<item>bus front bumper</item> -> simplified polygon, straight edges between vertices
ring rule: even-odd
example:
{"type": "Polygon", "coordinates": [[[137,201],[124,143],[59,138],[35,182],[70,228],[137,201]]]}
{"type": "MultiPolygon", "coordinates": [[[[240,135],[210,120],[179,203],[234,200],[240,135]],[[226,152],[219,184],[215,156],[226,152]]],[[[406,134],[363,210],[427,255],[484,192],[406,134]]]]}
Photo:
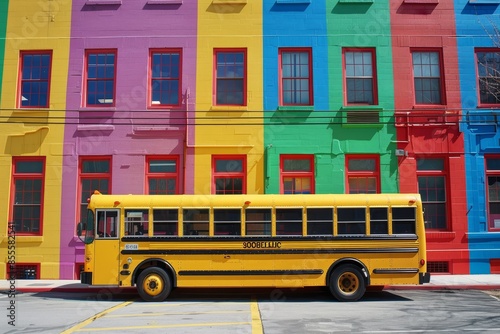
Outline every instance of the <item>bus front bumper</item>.
{"type": "Polygon", "coordinates": [[[92,272],[81,272],[80,275],[80,280],[82,284],[86,284],[91,285],[92,283],[92,272]]]}
{"type": "Polygon", "coordinates": [[[426,272],[427,273],[419,273],[419,284],[430,283],[430,273],[426,272]]]}

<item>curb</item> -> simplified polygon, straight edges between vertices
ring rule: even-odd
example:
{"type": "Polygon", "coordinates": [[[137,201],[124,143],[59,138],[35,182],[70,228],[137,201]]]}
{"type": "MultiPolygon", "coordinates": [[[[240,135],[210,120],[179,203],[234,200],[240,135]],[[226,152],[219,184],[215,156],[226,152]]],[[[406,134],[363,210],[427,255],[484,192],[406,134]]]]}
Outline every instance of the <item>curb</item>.
{"type": "Polygon", "coordinates": [[[413,286],[384,286],[384,290],[500,290],[500,285],[485,285],[487,284],[479,285],[468,285],[464,284],[462,285],[433,285],[427,286],[423,285],[413,286]]]}

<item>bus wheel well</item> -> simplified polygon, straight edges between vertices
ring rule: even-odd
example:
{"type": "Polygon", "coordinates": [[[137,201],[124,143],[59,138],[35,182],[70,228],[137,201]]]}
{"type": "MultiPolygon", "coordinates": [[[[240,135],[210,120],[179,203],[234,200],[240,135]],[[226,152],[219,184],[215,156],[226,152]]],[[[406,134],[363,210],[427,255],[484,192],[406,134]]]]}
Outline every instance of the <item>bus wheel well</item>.
{"type": "Polygon", "coordinates": [[[343,265],[354,265],[360,269],[364,275],[364,281],[366,286],[370,286],[370,277],[369,272],[367,268],[360,260],[353,258],[341,258],[343,259],[339,259],[332,264],[328,270],[326,277],[326,283],[325,281],[326,286],[328,286],[330,281],[330,278],[334,270],[339,267],[343,265]]]}
{"type": "Polygon", "coordinates": [[[152,267],[160,268],[166,272],[170,279],[174,288],[177,284],[175,272],[170,264],[166,261],[162,259],[148,259],[139,264],[134,271],[132,278],[132,284],[135,285],[137,284],[137,280],[140,274],[146,269],[152,267]]]}

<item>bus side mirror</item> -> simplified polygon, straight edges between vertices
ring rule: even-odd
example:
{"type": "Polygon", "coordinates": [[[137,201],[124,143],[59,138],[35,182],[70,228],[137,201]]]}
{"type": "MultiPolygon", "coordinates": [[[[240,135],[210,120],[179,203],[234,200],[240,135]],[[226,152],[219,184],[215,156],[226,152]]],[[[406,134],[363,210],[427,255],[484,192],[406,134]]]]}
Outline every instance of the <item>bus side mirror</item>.
{"type": "Polygon", "coordinates": [[[80,237],[82,235],[83,225],[80,221],[77,225],[77,236],[80,237]]]}

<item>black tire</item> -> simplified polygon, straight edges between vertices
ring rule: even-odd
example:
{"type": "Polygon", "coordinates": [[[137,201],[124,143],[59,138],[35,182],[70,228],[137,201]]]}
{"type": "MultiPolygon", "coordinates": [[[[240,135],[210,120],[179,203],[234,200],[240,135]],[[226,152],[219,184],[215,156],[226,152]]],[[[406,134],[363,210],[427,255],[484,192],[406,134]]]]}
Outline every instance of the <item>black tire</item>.
{"type": "Polygon", "coordinates": [[[342,302],[357,301],[363,296],[366,290],[365,278],[360,268],[355,265],[350,264],[346,264],[340,266],[333,270],[329,280],[329,288],[331,293],[338,301],[342,302]]]}
{"type": "Polygon", "coordinates": [[[162,301],[166,299],[170,293],[172,289],[172,285],[171,280],[169,276],[163,269],[155,267],[150,267],[141,272],[138,278],[137,283],[137,290],[141,298],[146,301],[151,302],[158,302],[162,301]]]}

